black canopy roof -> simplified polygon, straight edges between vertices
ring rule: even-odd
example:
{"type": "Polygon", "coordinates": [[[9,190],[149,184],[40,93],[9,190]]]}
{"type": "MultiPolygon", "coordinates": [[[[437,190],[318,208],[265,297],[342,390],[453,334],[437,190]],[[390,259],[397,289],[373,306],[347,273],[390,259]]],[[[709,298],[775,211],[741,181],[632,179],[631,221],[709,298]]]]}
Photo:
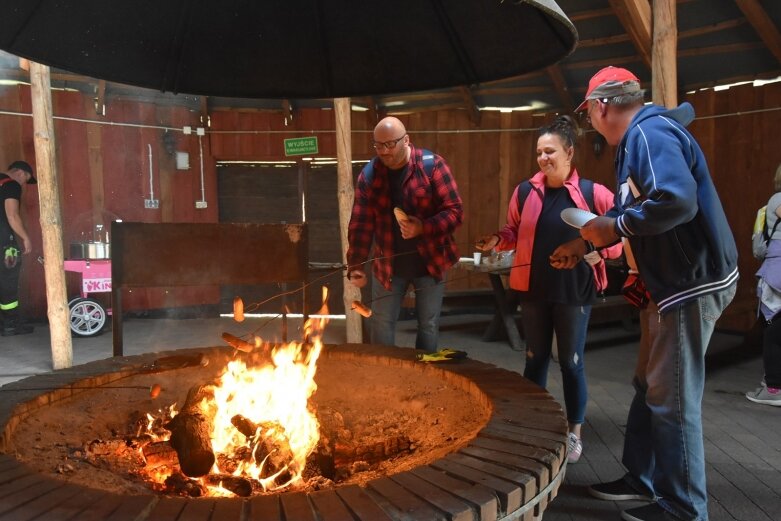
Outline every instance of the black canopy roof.
{"type": "Polygon", "coordinates": [[[280,0],[139,0],[129,1],[81,0],[1,0],[0,48],[14,55],[87,76],[175,93],[244,98],[324,98],[406,92],[474,84],[516,76],[551,65],[570,54],[578,42],[575,28],[553,0],[280,0]]]}

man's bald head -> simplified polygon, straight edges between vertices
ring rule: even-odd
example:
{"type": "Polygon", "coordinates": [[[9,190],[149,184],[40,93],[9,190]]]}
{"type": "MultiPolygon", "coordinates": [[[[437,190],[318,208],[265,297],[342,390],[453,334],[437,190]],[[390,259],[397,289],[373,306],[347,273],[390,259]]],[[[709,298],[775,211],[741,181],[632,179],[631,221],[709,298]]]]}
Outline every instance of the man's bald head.
{"type": "Polygon", "coordinates": [[[374,133],[376,139],[378,134],[394,136],[393,139],[406,134],[406,129],[402,122],[396,117],[389,116],[384,118],[375,126],[374,133]]]}
{"type": "Polygon", "coordinates": [[[380,159],[388,168],[395,169],[403,167],[408,161],[410,156],[409,141],[405,128],[402,122],[397,118],[390,116],[382,119],[376,126],[373,133],[374,139],[374,146],[380,159]]]}

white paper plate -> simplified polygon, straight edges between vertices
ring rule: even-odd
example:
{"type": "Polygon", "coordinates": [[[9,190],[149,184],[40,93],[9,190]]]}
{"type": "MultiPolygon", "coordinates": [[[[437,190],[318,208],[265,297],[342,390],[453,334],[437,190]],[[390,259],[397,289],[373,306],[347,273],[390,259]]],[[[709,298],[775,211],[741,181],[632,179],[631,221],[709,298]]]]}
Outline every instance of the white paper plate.
{"type": "Polygon", "coordinates": [[[563,221],[572,226],[579,229],[588,222],[597,217],[597,215],[587,211],[577,208],[565,208],[560,214],[563,221]]]}

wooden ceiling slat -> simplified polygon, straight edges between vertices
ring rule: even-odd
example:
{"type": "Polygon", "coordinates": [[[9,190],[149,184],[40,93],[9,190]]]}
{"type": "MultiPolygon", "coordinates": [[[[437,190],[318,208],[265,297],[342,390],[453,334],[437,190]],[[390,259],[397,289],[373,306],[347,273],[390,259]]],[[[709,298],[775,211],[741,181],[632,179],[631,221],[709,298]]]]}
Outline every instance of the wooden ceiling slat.
{"type": "Polygon", "coordinates": [[[606,8],[604,9],[598,9],[574,13],[567,16],[573,23],[580,21],[588,20],[601,17],[615,16],[614,11],[610,8],[606,8]]]}
{"type": "Polygon", "coordinates": [[[729,20],[708,26],[700,27],[679,32],[678,36],[679,40],[723,31],[736,28],[747,23],[747,19],[743,17],[732,20],[729,20]]]}
{"type": "Polygon", "coordinates": [[[729,44],[696,48],[681,50],[677,53],[678,58],[685,57],[703,56],[711,54],[723,54],[750,51],[766,48],[760,41],[755,43],[751,43],[729,44]]]}
{"type": "Polygon", "coordinates": [[[608,45],[630,41],[630,38],[628,34],[619,34],[606,37],[597,38],[586,40],[580,40],[578,44],[578,48],[596,47],[606,45],[608,45]]]}
{"type": "Polygon", "coordinates": [[[754,28],[764,43],[771,51],[777,61],[781,62],[781,35],[758,0],[735,0],[735,2],[745,15],[749,22],[754,28]]]}

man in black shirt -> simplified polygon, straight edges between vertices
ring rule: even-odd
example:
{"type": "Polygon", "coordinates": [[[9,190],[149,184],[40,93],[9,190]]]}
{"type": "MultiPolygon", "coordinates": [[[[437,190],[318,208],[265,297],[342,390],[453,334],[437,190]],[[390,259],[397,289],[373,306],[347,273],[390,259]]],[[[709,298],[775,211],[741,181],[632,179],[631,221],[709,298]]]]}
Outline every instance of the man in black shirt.
{"type": "Polygon", "coordinates": [[[37,182],[33,175],[32,167],[26,161],[16,161],[10,164],[6,174],[0,173],[0,200],[4,209],[0,214],[0,251],[3,255],[3,264],[0,268],[0,310],[3,320],[2,336],[11,336],[32,333],[33,327],[20,323],[19,316],[18,286],[21,263],[20,254],[29,254],[32,250],[32,244],[20,215],[20,205],[22,194],[22,184],[33,184],[37,182]]]}

